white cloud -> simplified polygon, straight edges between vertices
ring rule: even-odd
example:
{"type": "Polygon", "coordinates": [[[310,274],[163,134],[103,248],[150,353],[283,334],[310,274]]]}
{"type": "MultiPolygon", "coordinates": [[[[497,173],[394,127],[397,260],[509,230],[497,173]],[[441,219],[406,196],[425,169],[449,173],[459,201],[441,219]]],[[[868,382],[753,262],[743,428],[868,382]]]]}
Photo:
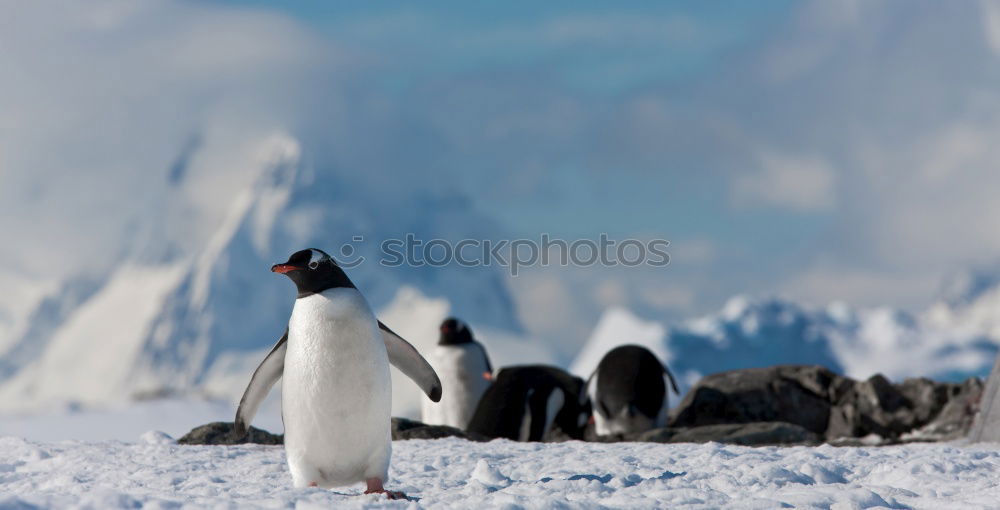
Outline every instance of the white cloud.
{"type": "Polygon", "coordinates": [[[559,355],[569,359],[574,356],[596,321],[596,310],[586,297],[578,293],[566,279],[568,272],[565,268],[553,268],[549,271],[533,270],[510,280],[511,293],[516,297],[517,313],[525,327],[535,336],[546,339],[554,344],[559,355]]]}
{"type": "Polygon", "coordinates": [[[691,313],[696,301],[696,295],[689,287],[679,285],[675,283],[661,287],[646,287],[639,289],[639,298],[641,302],[647,306],[662,312],[673,313],[674,316],[678,312],[687,313],[691,313]]]}
{"type": "MultiPolygon", "coordinates": [[[[245,154],[254,145],[293,123],[300,83],[320,61],[316,59],[317,41],[285,18],[249,10],[222,9],[190,3],[156,1],[135,3],[112,0],[85,4],[73,1],[8,3],[0,20],[0,47],[16,50],[0,52],[0,181],[0,228],[19,248],[2,250],[3,267],[50,277],[111,263],[127,249],[119,240],[144,236],[138,227],[154,204],[171,199],[181,210],[186,196],[205,214],[201,232],[210,231],[212,221],[219,221],[228,197],[250,180],[245,154]],[[182,150],[194,137],[202,141],[191,156],[188,182],[170,184],[168,175],[182,150]],[[57,259],[68,251],[75,255],[73,265],[57,259]],[[210,200],[196,198],[208,192],[210,200]]],[[[183,236],[158,240],[163,244],[188,242],[183,236]]]]}
{"type": "Polygon", "coordinates": [[[611,307],[620,307],[626,305],[629,299],[629,291],[621,280],[605,280],[596,286],[594,292],[597,303],[606,308],[611,307]]]}
{"type": "Polygon", "coordinates": [[[975,113],[993,118],[988,124],[961,119],[950,125],[941,126],[901,147],[886,149],[880,156],[867,159],[859,185],[867,183],[874,188],[871,199],[880,201],[865,204],[866,221],[858,226],[872,239],[870,249],[883,260],[915,273],[923,273],[932,268],[964,266],[996,259],[1000,253],[1000,205],[995,190],[1000,189],[1000,149],[993,142],[1000,129],[1000,108],[995,106],[975,113]]]}
{"type": "Polygon", "coordinates": [[[788,213],[821,213],[813,232],[804,232],[790,246],[772,246],[772,251],[789,262],[773,269],[773,288],[821,302],[840,298],[864,304],[922,305],[932,300],[939,282],[950,272],[1000,257],[1000,204],[995,195],[1000,186],[1000,151],[993,142],[1000,131],[1000,101],[994,35],[989,23],[991,4],[920,2],[860,2],[831,17],[826,2],[807,3],[760,47],[746,53],[745,58],[717,81],[722,82],[706,105],[725,97],[727,108],[720,113],[745,136],[732,137],[730,149],[758,155],[761,168],[732,179],[730,192],[739,212],[751,206],[774,206],[788,213]]]}
{"type": "Polygon", "coordinates": [[[1000,5],[990,0],[982,0],[981,5],[984,12],[983,21],[984,27],[991,49],[1000,57],[1000,5]]]}
{"type": "Polygon", "coordinates": [[[920,308],[933,296],[941,283],[938,274],[928,273],[919,276],[908,272],[894,273],[884,270],[872,270],[852,266],[849,261],[839,264],[827,261],[821,261],[791,276],[781,284],[780,293],[790,298],[818,305],[824,305],[838,300],[857,306],[883,306],[888,303],[901,307],[920,308]]]}
{"type": "Polygon", "coordinates": [[[760,204],[807,212],[831,210],[836,204],[835,187],[836,175],[833,169],[825,162],[816,158],[792,156],[771,151],[761,150],[758,158],[760,171],[741,174],[733,178],[731,191],[734,199],[738,204],[760,204]]]}
{"type": "Polygon", "coordinates": [[[672,239],[667,250],[670,256],[669,267],[684,270],[711,268],[717,261],[719,254],[719,247],[717,242],[704,238],[672,239]]]}

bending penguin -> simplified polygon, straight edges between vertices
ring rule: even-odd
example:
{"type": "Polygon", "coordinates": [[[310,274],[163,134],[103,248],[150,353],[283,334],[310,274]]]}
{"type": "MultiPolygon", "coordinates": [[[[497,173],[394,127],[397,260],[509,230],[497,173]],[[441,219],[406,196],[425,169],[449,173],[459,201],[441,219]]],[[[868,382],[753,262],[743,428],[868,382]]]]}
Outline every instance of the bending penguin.
{"type": "Polygon", "coordinates": [[[668,378],[675,394],[679,394],[676,382],[668,368],[662,364],[654,354],[644,347],[636,345],[625,345],[614,348],[604,356],[588,382],[588,393],[593,404],[595,429],[598,435],[635,433],[665,426],[668,398],[664,377],[668,378]]]}
{"type": "Polygon", "coordinates": [[[432,400],[440,400],[442,388],[436,373],[414,347],[377,320],[367,302],[344,272],[330,256],[317,248],[297,251],[285,263],[273,265],[272,272],[283,274],[294,282],[298,291],[287,329],[254,373],[240,403],[235,420],[236,433],[244,435],[260,404],[277,380],[283,376],[282,397],[282,418],[285,430],[284,443],[289,468],[295,487],[315,486],[329,488],[366,481],[366,494],[383,493],[392,499],[405,497],[402,493],[384,490],[391,454],[390,422],[391,390],[389,364],[394,365],[418,384],[432,400]]]}
{"type": "Polygon", "coordinates": [[[574,439],[582,439],[585,425],[591,413],[590,403],[584,390],[584,381],[556,367],[541,365],[525,365],[500,368],[493,382],[481,398],[467,428],[468,432],[492,438],[505,438],[522,441],[542,441],[552,432],[561,433],[574,439]]]}
{"type": "Polygon", "coordinates": [[[492,377],[492,368],[485,348],[473,338],[472,332],[465,323],[455,318],[448,318],[441,323],[438,344],[430,356],[431,363],[443,380],[445,390],[440,403],[434,403],[424,399],[422,406],[422,421],[427,424],[444,425],[465,429],[469,422],[481,397],[490,385],[492,377]]]}

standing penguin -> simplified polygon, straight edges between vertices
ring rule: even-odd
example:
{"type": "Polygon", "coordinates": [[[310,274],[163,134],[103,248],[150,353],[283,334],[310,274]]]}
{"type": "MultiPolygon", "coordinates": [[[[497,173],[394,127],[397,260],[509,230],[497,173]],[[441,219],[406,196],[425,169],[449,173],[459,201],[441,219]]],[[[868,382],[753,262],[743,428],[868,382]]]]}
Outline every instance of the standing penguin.
{"type": "Polygon", "coordinates": [[[552,429],[557,429],[570,438],[581,439],[591,408],[584,389],[584,381],[556,367],[540,365],[504,367],[497,372],[494,382],[483,395],[467,428],[468,432],[494,438],[504,438],[523,441],[542,441],[552,429]]]}
{"type": "Polygon", "coordinates": [[[596,434],[601,435],[636,433],[664,426],[668,407],[668,402],[664,377],[669,378],[673,391],[679,394],[676,382],[671,373],[654,354],[644,347],[636,345],[625,345],[614,348],[603,357],[588,383],[588,391],[593,405],[596,434]]]}
{"type": "Polygon", "coordinates": [[[445,391],[439,404],[424,400],[422,407],[422,421],[427,424],[444,425],[465,429],[469,422],[482,395],[490,385],[492,377],[492,368],[485,348],[473,338],[472,332],[465,323],[455,318],[447,318],[441,325],[438,345],[430,355],[430,362],[442,379],[445,391]]]}
{"type": "Polygon", "coordinates": [[[329,488],[366,481],[366,494],[385,493],[391,500],[404,497],[403,493],[384,490],[391,453],[390,424],[391,390],[389,367],[391,363],[416,382],[432,400],[440,400],[442,389],[437,375],[416,349],[376,319],[367,302],[344,272],[330,256],[317,248],[297,251],[285,263],[273,265],[271,271],[288,276],[296,285],[298,292],[286,331],[254,373],[237,410],[235,425],[236,433],[244,435],[261,402],[278,379],[284,375],[282,390],[282,417],[285,431],[284,440],[288,464],[295,487],[315,486],[329,488]]]}

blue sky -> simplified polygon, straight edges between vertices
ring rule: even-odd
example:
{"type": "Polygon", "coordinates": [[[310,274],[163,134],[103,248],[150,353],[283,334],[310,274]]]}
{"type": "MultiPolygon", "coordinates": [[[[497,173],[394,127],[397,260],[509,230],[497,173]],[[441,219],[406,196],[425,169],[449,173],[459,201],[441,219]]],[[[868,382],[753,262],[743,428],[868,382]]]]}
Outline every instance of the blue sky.
{"type": "MultiPolygon", "coordinates": [[[[637,2],[624,6],[603,2],[578,2],[470,4],[461,1],[417,5],[407,1],[352,4],[315,1],[284,3],[227,0],[221,3],[280,10],[307,24],[346,51],[377,56],[377,69],[368,85],[379,93],[404,100],[446,83],[497,81],[497,91],[514,103],[525,86],[571,95],[596,111],[613,109],[646,90],[664,91],[680,99],[714,73],[729,56],[765,37],[788,13],[788,2],[637,2]],[[585,35],[586,23],[603,19],[622,20],[616,28],[593,26],[608,33],[585,35]],[[566,42],[558,42],[558,35],[539,35],[569,17],[580,22],[563,30],[566,42]],[[632,30],[627,24],[644,20],[650,23],[632,30]]],[[[571,153],[547,160],[545,168],[530,172],[540,177],[490,193],[478,174],[507,171],[522,174],[518,169],[453,167],[463,189],[477,195],[477,201],[520,236],[545,231],[567,236],[588,236],[604,231],[620,235],[655,232],[680,236],[731,235],[744,229],[727,221],[728,213],[710,206],[711,184],[686,174],[701,172],[703,162],[663,162],[663,171],[645,172],[626,158],[612,159],[586,169],[571,153]]]]}
{"type": "Polygon", "coordinates": [[[397,113],[417,132],[431,126],[443,133],[426,166],[446,168],[446,177],[517,235],[532,236],[542,231],[569,237],[593,237],[598,233],[665,237],[675,243],[676,261],[666,274],[622,277],[695,293],[689,312],[712,307],[733,293],[780,294],[821,304],[833,300],[912,307],[925,305],[948,275],[997,257],[994,249],[981,247],[971,220],[992,222],[992,209],[954,201],[963,194],[979,195],[966,186],[991,174],[992,166],[977,137],[992,130],[993,109],[978,98],[989,97],[996,38],[979,7],[897,2],[879,4],[660,2],[621,4],[573,2],[537,6],[507,3],[485,10],[444,3],[429,11],[398,3],[356,12],[295,13],[337,44],[376,58],[371,87],[398,101],[397,113]],[[947,237],[947,242],[929,243],[933,231],[947,237]]]}
{"type": "MultiPolygon", "coordinates": [[[[738,267],[726,272],[730,285],[704,289],[713,305],[740,286],[751,289],[758,280],[768,278],[821,232],[828,218],[822,213],[789,214],[783,210],[734,208],[726,198],[728,171],[718,168],[731,162],[703,157],[708,147],[689,152],[685,146],[708,143],[682,126],[668,128],[666,144],[680,147],[669,159],[633,155],[627,142],[613,141],[602,149],[604,134],[559,134],[559,130],[574,131],[574,116],[584,117],[582,130],[599,131],[606,118],[621,116],[637,98],[654,97],[682,117],[698,117],[697,91],[787,21],[791,11],[789,1],[743,3],[721,2],[639,2],[624,6],[602,2],[506,3],[474,6],[459,1],[422,5],[398,2],[345,6],[339,3],[307,2],[281,7],[347,51],[378,57],[369,87],[404,104],[451,94],[469,82],[466,102],[442,100],[444,110],[474,107],[484,123],[503,122],[504,112],[534,103],[543,110],[560,97],[571,98],[572,107],[588,110],[584,114],[566,113],[563,119],[557,106],[550,117],[539,121],[556,141],[551,149],[514,134],[495,138],[495,143],[472,140],[469,152],[450,161],[453,183],[496,219],[513,235],[535,237],[543,232],[570,238],[594,238],[603,231],[618,237],[634,236],[667,238],[683,251],[689,246],[722,245],[712,253],[717,263],[738,267]],[[475,161],[478,148],[487,154],[510,151],[524,155],[495,163],[475,161]],[[784,256],[774,256],[774,246],[780,246],[784,256]]],[[[687,265],[681,257],[665,286],[707,267],[687,265]]],[[[476,123],[476,118],[455,112],[456,123],[476,123]]],[[[276,7],[266,2],[250,2],[255,6],[276,7]]]]}
{"type": "MultiPolygon", "coordinates": [[[[433,156],[431,165],[445,166],[445,188],[457,188],[503,225],[512,236],[536,237],[543,232],[567,238],[595,238],[602,231],[619,238],[631,236],[668,238],[684,252],[687,246],[729,245],[712,251],[718,263],[742,265],[727,276],[733,284],[707,291],[706,303],[716,303],[738,285],[753,285],[756,278],[771,278],[775,265],[788,266],[787,257],[773,257],[774,245],[791,254],[820,231],[827,218],[822,214],[786,214],[780,211],[733,208],[725,198],[728,172],[717,167],[730,163],[702,157],[708,148],[687,149],[707,142],[683,126],[669,126],[664,143],[680,148],[670,159],[633,154],[629,142],[608,139],[601,124],[629,114],[636,101],[652,97],[683,118],[702,114],[695,99],[699,90],[750,48],[757,47],[791,15],[790,2],[640,2],[623,5],[604,2],[579,2],[471,4],[450,2],[417,5],[406,2],[347,4],[315,1],[280,4],[253,1],[224,3],[280,10],[306,24],[345,52],[373,60],[364,85],[371,93],[399,104],[402,112],[389,122],[409,123],[416,132],[431,124],[512,124],[514,130],[531,123],[544,125],[538,134],[469,137],[459,148],[442,143],[435,147],[393,146],[399,152],[459,153],[452,157],[433,156]],[[426,123],[408,105],[440,100],[443,119],[426,123]],[[517,119],[533,108],[552,111],[538,119],[517,119]],[[566,112],[556,103],[566,98],[566,112]]],[[[682,258],[669,272],[679,279],[706,268],[687,265],[682,258]]],[[[442,168],[414,168],[413,172],[437,172],[442,168]]]]}

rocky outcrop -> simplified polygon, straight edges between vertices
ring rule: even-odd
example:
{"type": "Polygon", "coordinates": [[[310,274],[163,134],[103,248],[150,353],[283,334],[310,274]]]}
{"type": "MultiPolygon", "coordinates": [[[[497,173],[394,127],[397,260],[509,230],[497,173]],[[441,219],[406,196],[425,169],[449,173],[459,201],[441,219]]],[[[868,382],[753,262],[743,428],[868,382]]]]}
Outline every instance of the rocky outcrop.
{"type": "Polygon", "coordinates": [[[692,389],[674,412],[670,428],[765,422],[785,422],[799,426],[827,441],[842,442],[846,438],[881,438],[882,442],[953,439],[963,436],[969,429],[983,385],[979,379],[972,378],[962,383],[941,383],[922,378],[909,379],[895,385],[879,374],[862,382],[838,375],[822,367],[786,365],[773,367],[730,371],[706,376],[692,389]]]}
{"type": "Polygon", "coordinates": [[[278,445],[283,444],[283,436],[274,434],[251,426],[248,433],[240,438],[234,431],[234,424],[230,422],[214,422],[196,427],[179,439],[177,444],[194,445],[230,445],[252,443],[270,445],[278,445]]]}
{"type": "MultiPolygon", "coordinates": [[[[944,393],[940,397],[943,401],[938,412],[924,425],[901,436],[903,441],[938,441],[958,439],[966,437],[971,429],[975,416],[979,411],[979,404],[984,391],[984,382],[977,378],[971,378],[959,384],[952,384],[944,385],[944,391],[935,391],[935,394],[944,393]]],[[[933,386],[942,384],[929,381],[933,386]]]]}
{"type": "Polygon", "coordinates": [[[604,436],[589,435],[588,440],[602,442],[618,442],[625,441],[667,443],[699,443],[714,442],[752,446],[781,445],[814,445],[823,442],[820,436],[800,426],[784,422],[752,422],[737,424],[720,424],[689,427],[666,427],[635,434],[604,436]]]}
{"type": "Polygon", "coordinates": [[[831,401],[835,401],[853,385],[849,380],[819,366],[778,366],[723,372],[705,377],[686,395],[675,411],[670,427],[694,427],[707,425],[736,424],[759,422],[783,422],[795,424],[819,435],[824,435],[831,415],[831,401]]]}
{"type": "Polygon", "coordinates": [[[427,439],[436,439],[448,437],[455,437],[472,440],[484,440],[485,438],[468,434],[460,429],[454,427],[438,425],[430,425],[411,419],[393,417],[391,421],[392,440],[427,439]]]}

